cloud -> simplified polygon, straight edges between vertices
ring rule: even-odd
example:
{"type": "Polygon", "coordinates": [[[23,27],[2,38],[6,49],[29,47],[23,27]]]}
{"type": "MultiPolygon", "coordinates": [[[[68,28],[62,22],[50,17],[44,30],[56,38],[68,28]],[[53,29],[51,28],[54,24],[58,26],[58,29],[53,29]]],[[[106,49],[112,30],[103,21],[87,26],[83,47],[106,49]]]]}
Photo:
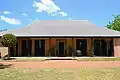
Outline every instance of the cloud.
{"type": "Polygon", "coordinates": [[[60,9],[52,0],[41,0],[41,2],[38,2],[34,1],[33,7],[36,7],[37,8],[36,12],[40,12],[45,11],[48,13],[53,13],[61,10],[60,9]]]}
{"type": "Polygon", "coordinates": [[[62,16],[68,16],[68,14],[64,12],[60,12],[58,13],[62,16]]]}
{"type": "Polygon", "coordinates": [[[6,11],[2,12],[5,14],[10,14],[12,12],[6,11]]]}
{"type": "Polygon", "coordinates": [[[27,16],[29,16],[25,13],[22,13],[22,15],[27,16]]]}
{"type": "MultiPolygon", "coordinates": [[[[36,11],[37,12],[44,12],[42,11],[49,13],[47,14],[52,14],[50,15],[55,16],[59,11],[60,13],[60,8],[51,0],[42,0],[39,2],[34,1],[33,7],[37,8],[36,11]]],[[[62,11],[62,13],[63,13],[63,12],[62,11]]],[[[67,13],[66,12],[66,14],[67,14],[67,13]]]]}
{"type": "Polygon", "coordinates": [[[5,22],[9,23],[10,24],[17,25],[21,24],[21,21],[14,18],[9,18],[4,16],[0,16],[0,19],[4,21],[5,22]]]}

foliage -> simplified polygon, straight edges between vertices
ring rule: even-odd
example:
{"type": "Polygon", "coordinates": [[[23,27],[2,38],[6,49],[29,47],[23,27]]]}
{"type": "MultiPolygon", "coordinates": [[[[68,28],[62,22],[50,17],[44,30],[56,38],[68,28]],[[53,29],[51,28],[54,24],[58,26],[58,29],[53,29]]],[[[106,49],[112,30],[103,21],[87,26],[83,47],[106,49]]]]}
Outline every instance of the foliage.
{"type": "Polygon", "coordinates": [[[107,29],[117,30],[115,31],[120,31],[120,15],[114,15],[114,20],[113,21],[108,23],[105,27],[109,28],[107,29]]]}
{"type": "Polygon", "coordinates": [[[12,34],[7,34],[3,35],[1,39],[1,43],[6,47],[10,47],[8,48],[13,47],[16,45],[16,36],[12,34]]]}

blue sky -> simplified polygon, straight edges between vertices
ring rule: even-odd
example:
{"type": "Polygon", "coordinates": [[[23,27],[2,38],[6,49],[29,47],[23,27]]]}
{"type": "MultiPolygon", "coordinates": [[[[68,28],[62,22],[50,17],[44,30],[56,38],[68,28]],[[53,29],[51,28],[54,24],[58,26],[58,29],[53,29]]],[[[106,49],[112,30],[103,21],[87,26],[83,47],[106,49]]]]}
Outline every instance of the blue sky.
{"type": "Polygon", "coordinates": [[[11,29],[19,27],[23,27],[26,26],[36,20],[88,20],[97,25],[98,26],[104,27],[109,21],[113,20],[113,14],[119,14],[120,12],[120,5],[119,7],[120,0],[0,0],[0,29],[11,29]]]}

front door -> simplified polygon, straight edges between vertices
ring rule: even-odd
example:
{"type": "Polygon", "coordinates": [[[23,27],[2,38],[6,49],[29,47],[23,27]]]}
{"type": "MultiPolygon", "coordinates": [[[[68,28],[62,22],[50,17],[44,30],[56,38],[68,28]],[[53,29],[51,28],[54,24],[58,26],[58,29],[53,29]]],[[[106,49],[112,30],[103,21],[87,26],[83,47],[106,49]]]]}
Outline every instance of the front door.
{"type": "Polygon", "coordinates": [[[35,56],[45,56],[45,40],[35,40],[35,56]]]}
{"type": "Polygon", "coordinates": [[[64,42],[59,42],[58,46],[59,44],[58,55],[60,57],[64,57],[65,55],[65,50],[64,49],[65,45],[64,47],[64,42]]]}

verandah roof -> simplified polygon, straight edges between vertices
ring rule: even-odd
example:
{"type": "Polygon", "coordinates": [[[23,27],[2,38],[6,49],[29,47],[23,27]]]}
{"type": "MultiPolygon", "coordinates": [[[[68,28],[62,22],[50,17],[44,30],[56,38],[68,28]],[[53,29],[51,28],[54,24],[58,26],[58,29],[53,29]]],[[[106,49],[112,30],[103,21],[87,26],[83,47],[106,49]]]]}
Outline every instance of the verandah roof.
{"type": "Polygon", "coordinates": [[[30,25],[27,26],[23,28],[20,28],[6,31],[0,32],[0,36],[2,36],[4,34],[8,33],[12,33],[16,35],[18,37],[27,37],[32,36],[36,37],[45,36],[74,36],[83,37],[87,36],[90,37],[94,36],[98,37],[96,36],[102,37],[106,36],[107,37],[120,37],[120,32],[111,30],[101,27],[99,27],[93,24],[87,20],[40,20],[36,21],[30,25]]]}

